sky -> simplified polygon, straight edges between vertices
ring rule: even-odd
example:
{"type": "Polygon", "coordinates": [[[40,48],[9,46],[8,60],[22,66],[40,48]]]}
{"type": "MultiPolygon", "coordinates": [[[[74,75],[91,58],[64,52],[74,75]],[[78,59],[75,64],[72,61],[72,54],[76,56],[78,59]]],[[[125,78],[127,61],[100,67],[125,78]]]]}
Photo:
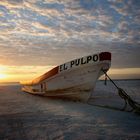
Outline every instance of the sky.
{"type": "Polygon", "coordinates": [[[109,73],[112,77],[117,79],[124,78],[136,78],[140,79],[140,0],[1,0],[0,3],[0,81],[14,81],[27,80],[40,75],[52,68],[58,65],[79,57],[104,51],[108,51],[112,53],[112,64],[109,73]]]}

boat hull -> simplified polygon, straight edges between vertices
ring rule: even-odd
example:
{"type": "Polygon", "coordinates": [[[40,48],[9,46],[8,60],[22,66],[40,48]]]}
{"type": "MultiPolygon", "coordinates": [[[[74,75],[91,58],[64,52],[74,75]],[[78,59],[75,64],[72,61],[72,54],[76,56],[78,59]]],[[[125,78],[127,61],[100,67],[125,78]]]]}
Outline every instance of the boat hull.
{"type": "MultiPolygon", "coordinates": [[[[61,71],[62,70],[62,66],[59,67],[59,72],[55,75],[48,78],[44,79],[40,82],[33,84],[25,84],[22,89],[22,90],[30,93],[35,94],[52,97],[56,97],[69,98],[75,100],[87,101],[91,95],[94,90],[96,83],[97,79],[102,75],[103,75],[102,69],[104,69],[106,71],[109,69],[110,65],[110,60],[106,60],[102,61],[98,61],[95,63],[88,63],[84,65],[81,65],[77,67],[75,66],[74,68],[68,69],[61,71]]],[[[64,63],[67,64],[68,67],[68,63],[64,63]]],[[[37,81],[32,81],[35,82],[37,81]]]]}

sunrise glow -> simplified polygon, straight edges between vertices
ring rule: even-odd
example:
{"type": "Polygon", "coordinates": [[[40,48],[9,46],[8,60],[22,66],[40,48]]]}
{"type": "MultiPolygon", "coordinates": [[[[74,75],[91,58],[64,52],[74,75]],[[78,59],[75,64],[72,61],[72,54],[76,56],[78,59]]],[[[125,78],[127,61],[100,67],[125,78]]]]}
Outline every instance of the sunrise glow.
{"type": "MultiPolygon", "coordinates": [[[[45,73],[55,67],[56,66],[48,66],[1,66],[0,69],[0,82],[19,82],[21,81],[32,80],[37,77],[45,73]]],[[[112,68],[108,71],[108,75],[109,74],[111,78],[118,79],[140,79],[140,68],[124,68],[120,69],[114,68],[112,68]]],[[[104,79],[104,76],[103,76],[101,77],[100,78],[100,79],[104,79]]]]}
{"type": "Polygon", "coordinates": [[[0,24],[0,74],[0,82],[13,81],[30,80],[46,72],[50,69],[71,60],[91,54],[107,51],[112,53],[111,68],[108,73],[115,79],[125,78],[132,79],[140,79],[140,59],[139,54],[140,50],[139,43],[139,31],[140,27],[139,12],[139,1],[102,0],[104,1],[90,0],[85,1],[79,0],[58,1],[50,0],[42,0],[38,1],[32,0],[5,0],[7,1],[2,0],[0,3],[0,17],[1,15],[0,24]]]}
{"type": "Polygon", "coordinates": [[[2,74],[1,72],[0,77],[0,79],[5,79],[6,78],[6,74],[2,74]]]}
{"type": "Polygon", "coordinates": [[[3,82],[18,82],[26,80],[31,80],[43,74],[48,71],[55,66],[9,66],[1,65],[0,68],[0,83],[3,82]]]}
{"type": "Polygon", "coordinates": [[[0,66],[0,82],[4,80],[5,81],[6,80],[7,82],[7,74],[5,73],[6,67],[4,66],[0,66]]]}

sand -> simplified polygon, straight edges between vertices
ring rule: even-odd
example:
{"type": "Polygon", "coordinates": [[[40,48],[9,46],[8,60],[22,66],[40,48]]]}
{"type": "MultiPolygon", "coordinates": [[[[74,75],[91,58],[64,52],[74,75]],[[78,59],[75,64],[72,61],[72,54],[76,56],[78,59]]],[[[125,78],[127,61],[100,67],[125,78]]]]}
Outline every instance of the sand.
{"type": "MultiPolygon", "coordinates": [[[[1,85],[0,88],[0,139],[11,140],[58,140],[94,140],[98,139],[100,140],[109,139],[118,140],[127,139],[140,140],[140,116],[134,113],[126,112],[105,108],[90,105],[86,103],[69,101],[70,100],[54,99],[45,97],[30,95],[32,94],[25,93],[20,90],[20,85],[1,85]]],[[[109,89],[105,87],[102,82],[98,82],[94,93],[93,94],[93,98],[89,102],[93,104],[102,104],[100,103],[111,105],[111,104],[118,107],[123,107],[123,103],[114,93],[115,90],[109,85],[109,89]],[[111,97],[113,94],[116,98],[111,97]],[[108,102],[108,96],[110,102],[108,102]]],[[[132,83],[138,87],[129,86],[133,84],[125,85],[132,90],[133,88],[133,95],[138,101],[140,98],[139,91],[139,81],[135,83],[132,83]]]]}

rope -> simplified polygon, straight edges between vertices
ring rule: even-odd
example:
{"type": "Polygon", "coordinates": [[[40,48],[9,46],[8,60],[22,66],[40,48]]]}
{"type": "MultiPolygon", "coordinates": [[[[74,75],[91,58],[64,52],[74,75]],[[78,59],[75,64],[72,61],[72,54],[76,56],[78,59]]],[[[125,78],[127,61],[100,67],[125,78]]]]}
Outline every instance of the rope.
{"type": "Polygon", "coordinates": [[[118,90],[118,93],[121,98],[125,101],[125,104],[122,110],[125,111],[125,110],[127,106],[128,103],[131,107],[133,109],[130,111],[133,111],[139,114],[140,114],[140,104],[132,99],[123,89],[118,87],[114,81],[110,78],[104,70],[102,70],[105,75],[113,84],[118,90]]]}

